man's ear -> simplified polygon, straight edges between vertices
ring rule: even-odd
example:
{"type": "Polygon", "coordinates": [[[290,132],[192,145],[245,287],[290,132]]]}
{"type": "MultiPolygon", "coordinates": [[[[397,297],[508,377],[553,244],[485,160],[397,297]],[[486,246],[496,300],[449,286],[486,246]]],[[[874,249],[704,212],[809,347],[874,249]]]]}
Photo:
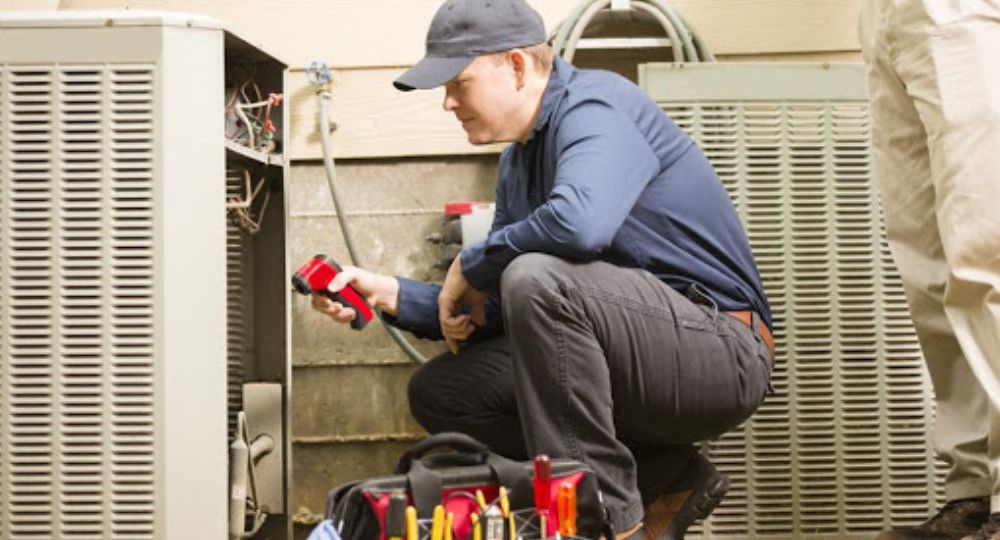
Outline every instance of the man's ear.
{"type": "Polygon", "coordinates": [[[514,49],[508,52],[508,60],[514,71],[516,87],[519,91],[526,83],[527,70],[529,68],[525,53],[519,49],[514,49]]]}

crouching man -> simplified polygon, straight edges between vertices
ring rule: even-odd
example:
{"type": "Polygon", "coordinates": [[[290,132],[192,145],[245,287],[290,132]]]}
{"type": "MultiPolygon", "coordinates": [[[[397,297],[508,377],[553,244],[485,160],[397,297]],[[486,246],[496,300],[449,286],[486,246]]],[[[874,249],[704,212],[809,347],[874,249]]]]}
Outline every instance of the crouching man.
{"type": "MultiPolygon", "coordinates": [[[[412,414],[431,433],[460,430],[510,458],[525,459],[540,453],[587,462],[596,472],[617,538],[679,537],[694,520],[708,515],[728,489],[728,481],[693,446],[738,426],[756,410],[769,390],[773,359],[770,310],[744,231],[722,184],[700,149],[635,85],[614,73],[576,69],[552,55],[540,15],[522,0],[449,0],[438,10],[427,34],[426,57],[393,83],[401,90],[444,88],[444,110],[455,115],[473,144],[511,143],[500,156],[495,219],[487,239],[462,251],[439,286],[347,268],[330,287],[336,290],[349,282],[385,313],[390,323],[424,338],[446,339],[450,351],[423,365],[410,380],[409,395],[412,414]]],[[[355,316],[353,311],[314,295],[314,308],[345,324],[355,316]]]]}

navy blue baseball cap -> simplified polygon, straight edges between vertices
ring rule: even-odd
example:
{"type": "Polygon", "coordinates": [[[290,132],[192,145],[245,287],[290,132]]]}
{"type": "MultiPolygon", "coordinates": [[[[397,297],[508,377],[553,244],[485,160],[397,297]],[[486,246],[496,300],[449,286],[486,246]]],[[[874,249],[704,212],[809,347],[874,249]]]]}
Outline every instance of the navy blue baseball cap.
{"type": "Polygon", "coordinates": [[[398,90],[428,89],[443,85],[464,70],[477,56],[540,44],[546,41],[544,24],[540,14],[523,0],[448,0],[437,11],[427,32],[425,57],[393,82],[398,90]]]}

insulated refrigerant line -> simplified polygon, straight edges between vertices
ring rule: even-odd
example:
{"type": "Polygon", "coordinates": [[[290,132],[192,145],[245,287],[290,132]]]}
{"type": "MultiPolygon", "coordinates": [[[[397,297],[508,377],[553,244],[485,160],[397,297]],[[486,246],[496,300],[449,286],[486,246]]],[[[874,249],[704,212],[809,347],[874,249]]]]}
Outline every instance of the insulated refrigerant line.
{"type": "MultiPolygon", "coordinates": [[[[364,266],[355,248],[350,226],[342,209],[336,183],[336,175],[330,139],[331,127],[329,118],[331,95],[330,88],[331,76],[328,68],[325,63],[313,61],[307,69],[308,80],[317,88],[317,96],[320,103],[319,126],[324,166],[332,200],[352,264],[358,267],[364,266]]],[[[419,364],[425,364],[427,360],[407,339],[399,330],[391,326],[385,321],[383,313],[376,308],[383,327],[402,350],[414,361],[419,364]]]]}

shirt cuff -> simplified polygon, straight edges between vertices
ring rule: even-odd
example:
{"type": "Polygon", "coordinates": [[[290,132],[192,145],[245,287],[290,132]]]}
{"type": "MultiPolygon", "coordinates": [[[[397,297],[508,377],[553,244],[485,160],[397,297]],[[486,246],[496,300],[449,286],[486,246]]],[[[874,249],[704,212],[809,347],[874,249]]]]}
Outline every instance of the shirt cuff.
{"type": "Polygon", "coordinates": [[[502,239],[503,229],[492,233],[487,239],[468,246],[460,253],[463,274],[467,281],[476,289],[483,292],[499,291],[501,274],[508,264],[519,254],[504,243],[502,239]]]}
{"type": "Polygon", "coordinates": [[[440,286],[415,281],[405,278],[397,277],[399,284],[399,293],[397,311],[395,317],[384,313],[383,317],[386,322],[397,328],[411,332],[418,337],[429,339],[443,339],[440,329],[438,314],[438,299],[440,292],[440,286]]]}

